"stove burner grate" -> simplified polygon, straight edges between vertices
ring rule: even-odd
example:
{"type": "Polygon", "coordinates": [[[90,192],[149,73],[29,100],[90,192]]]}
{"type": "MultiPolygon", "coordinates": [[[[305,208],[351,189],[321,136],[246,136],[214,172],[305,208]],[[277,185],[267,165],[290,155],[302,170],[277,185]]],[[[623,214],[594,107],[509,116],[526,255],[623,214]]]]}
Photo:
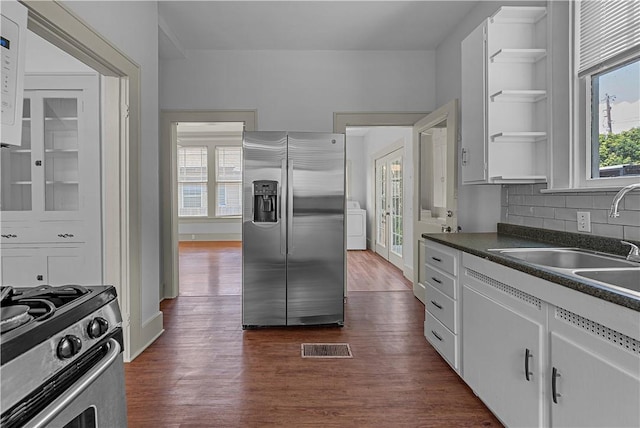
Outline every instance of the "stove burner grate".
{"type": "Polygon", "coordinates": [[[53,287],[48,285],[44,285],[32,288],[17,290],[11,287],[2,287],[2,298],[0,301],[2,313],[2,318],[0,326],[0,332],[3,333],[10,331],[33,320],[38,321],[44,320],[52,316],[56,311],[56,309],[88,293],[88,289],[77,285],[53,287]]]}
{"type": "Polygon", "coordinates": [[[15,306],[4,307],[0,308],[0,332],[4,333],[28,322],[34,318],[29,313],[30,306],[26,305],[13,305],[15,306]]]}

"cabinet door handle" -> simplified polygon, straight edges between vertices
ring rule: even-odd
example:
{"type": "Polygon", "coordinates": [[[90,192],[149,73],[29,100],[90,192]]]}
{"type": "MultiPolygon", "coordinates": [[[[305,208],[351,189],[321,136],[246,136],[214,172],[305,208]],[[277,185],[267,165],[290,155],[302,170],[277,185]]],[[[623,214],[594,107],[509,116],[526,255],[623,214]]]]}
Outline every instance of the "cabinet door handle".
{"type": "Polygon", "coordinates": [[[465,166],[467,165],[467,154],[468,152],[466,148],[463,148],[462,151],[462,165],[465,166]]]}
{"type": "Polygon", "coordinates": [[[443,307],[435,301],[433,300],[431,300],[431,303],[439,309],[443,309],[443,307]]]}
{"type": "Polygon", "coordinates": [[[432,256],[431,258],[436,261],[438,262],[442,262],[442,259],[432,256]]]}
{"type": "Polygon", "coordinates": [[[534,374],[533,373],[529,371],[529,360],[532,356],[531,351],[527,348],[526,347],[525,356],[525,377],[527,381],[530,381],[530,375],[534,374]]]}
{"type": "Polygon", "coordinates": [[[432,280],[439,284],[442,284],[442,281],[434,277],[431,277],[432,280]]]}
{"type": "Polygon", "coordinates": [[[557,378],[561,376],[558,372],[557,368],[553,367],[552,372],[552,398],[554,403],[556,404],[558,403],[557,398],[557,397],[561,397],[561,394],[557,392],[557,381],[556,383],[557,378]]]}
{"type": "Polygon", "coordinates": [[[440,341],[443,341],[442,337],[438,335],[435,331],[431,330],[432,334],[440,341]]]}
{"type": "Polygon", "coordinates": [[[11,238],[17,238],[17,235],[13,234],[2,234],[1,236],[4,238],[10,239],[11,238]]]}

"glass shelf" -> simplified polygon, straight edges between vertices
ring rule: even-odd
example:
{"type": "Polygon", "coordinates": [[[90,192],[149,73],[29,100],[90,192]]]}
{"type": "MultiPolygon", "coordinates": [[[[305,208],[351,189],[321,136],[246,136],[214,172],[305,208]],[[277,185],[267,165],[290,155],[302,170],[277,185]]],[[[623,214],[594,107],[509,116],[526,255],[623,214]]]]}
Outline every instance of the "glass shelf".
{"type": "Polygon", "coordinates": [[[70,181],[62,180],[58,180],[56,181],[46,181],[45,183],[48,185],[55,185],[59,184],[70,185],[79,185],[79,181],[70,181]]]}
{"type": "Polygon", "coordinates": [[[77,149],[47,149],[46,148],[45,153],[61,153],[76,154],[80,151],[77,149]]]}

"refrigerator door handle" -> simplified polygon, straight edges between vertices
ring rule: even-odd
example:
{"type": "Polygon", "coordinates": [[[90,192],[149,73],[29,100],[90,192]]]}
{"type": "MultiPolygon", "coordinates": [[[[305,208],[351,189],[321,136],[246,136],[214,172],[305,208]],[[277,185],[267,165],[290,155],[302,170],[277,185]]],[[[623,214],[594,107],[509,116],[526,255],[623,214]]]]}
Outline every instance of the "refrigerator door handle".
{"type": "Polygon", "coordinates": [[[288,232],[287,254],[292,254],[293,252],[293,197],[293,161],[289,160],[288,166],[287,183],[287,234],[288,232]]]}
{"type": "Polygon", "coordinates": [[[278,212],[280,224],[280,244],[281,254],[286,256],[287,252],[287,246],[286,235],[287,231],[286,214],[284,220],[283,217],[284,211],[283,206],[287,207],[285,202],[288,194],[287,189],[288,189],[287,170],[287,163],[286,159],[283,159],[281,165],[281,174],[280,193],[278,203],[278,212]]]}

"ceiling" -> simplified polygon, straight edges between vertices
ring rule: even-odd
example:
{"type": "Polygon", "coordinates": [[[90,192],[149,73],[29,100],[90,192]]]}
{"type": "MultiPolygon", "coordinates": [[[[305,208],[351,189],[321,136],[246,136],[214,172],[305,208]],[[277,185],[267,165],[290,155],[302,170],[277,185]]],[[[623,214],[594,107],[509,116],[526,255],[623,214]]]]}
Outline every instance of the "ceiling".
{"type": "Polygon", "coordinates": [[[183,58],[186,50],[196,49],[215,50],[434,50],[456,24],[467,14],[478,1],[249,1],[237,0],[233,1],[160,1],[158,6],[159,14],[159,49],[161,58],[183,58]]]}

